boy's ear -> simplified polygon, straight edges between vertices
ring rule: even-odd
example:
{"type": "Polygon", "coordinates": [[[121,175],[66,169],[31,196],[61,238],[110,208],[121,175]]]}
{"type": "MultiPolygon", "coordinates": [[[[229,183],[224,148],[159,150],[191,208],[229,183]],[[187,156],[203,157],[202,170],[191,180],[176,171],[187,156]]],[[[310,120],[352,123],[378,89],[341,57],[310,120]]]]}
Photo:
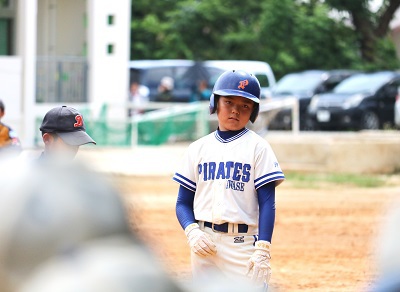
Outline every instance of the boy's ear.
{"type": "Polygon", "coordinates": [[[2,118],[4,116],[5,112],[4,110],[0,110],[0,118],[2,118]]]}
{"type": "Polygon", "coordinates": [[[42,137],[43,141],[45,145],[49,144],[53,142],[54,138],[50,133],[44,133],[42,137]]]}

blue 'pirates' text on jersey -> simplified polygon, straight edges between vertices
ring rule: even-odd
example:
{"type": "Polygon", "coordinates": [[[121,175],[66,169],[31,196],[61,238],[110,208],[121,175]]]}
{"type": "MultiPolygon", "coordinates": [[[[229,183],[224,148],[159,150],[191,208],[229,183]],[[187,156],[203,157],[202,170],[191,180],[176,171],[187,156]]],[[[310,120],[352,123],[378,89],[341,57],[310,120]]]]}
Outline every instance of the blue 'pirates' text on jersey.
{"type": "Polygon", "coordinates": [[[245,129],[228,140],[222,139],[216,131],[192,143],[189,147],[184,158],[183,167],[174,175],[173,179],[183,186],[195,192],[194,205],[195,220],[211,222],[218,224],[226,222],[235,223],[242,223],[258,227],[258,208],[257,189],[267,183],[275,181],[277,185],[283,181],[284,176],[275,155],[268,142],[252,131],[245,129]]]}

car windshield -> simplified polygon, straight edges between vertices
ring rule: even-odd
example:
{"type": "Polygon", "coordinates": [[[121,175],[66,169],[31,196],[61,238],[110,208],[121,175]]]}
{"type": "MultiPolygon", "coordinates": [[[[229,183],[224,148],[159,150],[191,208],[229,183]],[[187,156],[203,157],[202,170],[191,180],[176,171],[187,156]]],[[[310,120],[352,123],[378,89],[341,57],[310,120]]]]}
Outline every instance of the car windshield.
{"type": "MultiPolygon", "coordinates": [[[[156,89],[160,83],[161,79],[165,76],[171,76],[174,80],[174,89],[181,89],[183,88],[191,90],[200,80],[204,80],[212,87],[219,75],[225,72],[221,69],[209,67],[199,67],[199,68],[179,66],[169,66],[167,67],[158,67],[150,68],[146,69],[141,72],[142,76],[141,83],[146,86],[150,88],[156,89]]],[[[139,75],[140,71],[133,69],[131,72],[131,79],[139,79],[139,75]]]]}
{"type": "Polygon", "coordinates": [[[318,86],[322,79],[321,73],[293,73],[285,76],[280,80],[277,83],[273,90],[273,94],[297,94],[312,91],[318,86]]]}
{"type": "Polygon", "coordinates": [[[392,75],[390,74],[385,74],[361,74],[353,76],[347,79],[340,83],[335,87],[333,91],[334,93],[345,94],[368,93],[372,93],[379,89],[383,85],[391,79],[392,75]]]}

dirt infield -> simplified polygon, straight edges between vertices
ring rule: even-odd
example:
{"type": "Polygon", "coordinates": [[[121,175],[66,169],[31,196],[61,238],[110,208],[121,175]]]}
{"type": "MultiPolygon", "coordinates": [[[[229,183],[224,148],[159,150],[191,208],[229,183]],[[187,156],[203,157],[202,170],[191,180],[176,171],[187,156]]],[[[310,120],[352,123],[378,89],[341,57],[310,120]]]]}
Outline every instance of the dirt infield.
{"type": "MultiPolygon", "coordinates": [[[[376,273],[373,263],[374,247],[377,243],[377,233],[387,207],[400,191],[400,184],[376,188],[341,187],[332,185],[321,186],[316,189],[297,188],[286,181],[277,190],[277,214],[272,246],[272,262],[273,274],[270,285],[277,291],[365,291],[370,285],[376,273]]],[[[136,232],[160,259],[170,275],[180,281],[190,278],[190,268],[189,251],[184,234],[175,216],[175,203],[178,186],[168,177],[154,177],[114,176],[113,180],[122,194],[128,208],[130,219],[136,232]]]]}

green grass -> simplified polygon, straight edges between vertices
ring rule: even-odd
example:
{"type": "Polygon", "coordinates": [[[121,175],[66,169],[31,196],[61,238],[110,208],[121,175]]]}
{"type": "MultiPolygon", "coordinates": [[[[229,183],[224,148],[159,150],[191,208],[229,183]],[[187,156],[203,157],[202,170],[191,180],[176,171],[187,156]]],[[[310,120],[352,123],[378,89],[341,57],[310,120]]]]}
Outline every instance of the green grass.
{"type": "Polygon", "coordinates": [[[288,172],[290,173],[285,173],[286,181],[296,187],[305,188],[313,188],[326,187],[327,185],[336,186],[348,186],[368,188],[380,187],[384,185],[386,181],[385,177],[376,175],[368,175],[348,174],[326,173],[304,173],[288,172]]]}

